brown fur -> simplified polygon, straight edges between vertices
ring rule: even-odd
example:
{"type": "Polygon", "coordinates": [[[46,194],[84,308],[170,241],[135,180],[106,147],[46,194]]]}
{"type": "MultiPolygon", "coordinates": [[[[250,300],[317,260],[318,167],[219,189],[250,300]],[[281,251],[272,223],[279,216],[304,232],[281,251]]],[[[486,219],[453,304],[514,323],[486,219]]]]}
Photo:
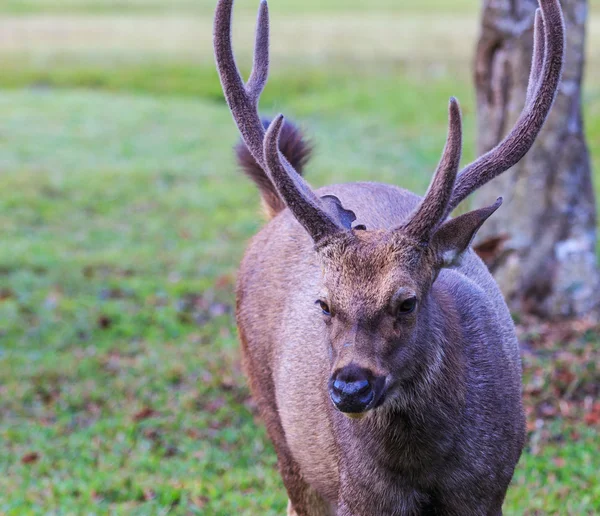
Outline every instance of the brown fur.
{"type": "MultiPolygon", "coordinates": [[[[469,247],[475,233],[502,201],[445,221],[450,209],[467,194],[513,164],[530,147],[550,108],[561,72],[564,31],[558,0],[541,0],[543,21],[538,17],[532,86],[523,116],[503,144],[456,175],[460,153],[460,116],[457,103],[451,100],[448,140],[440,165],[424,199],[394,186],[371,183],[332,185],[314,192],[299,173],[305,153],[286,152],[288,142],[281,114],[265,129],[256,109],[268,69],[268,20],[266,2],[261,2],[253,71],[247,85],[242,82],[234,62],[230,36],[232,0],[219,0],[215,17],[215,53],[225,95],[246,147],[241,153],[246,172],[257,184],[274,218],[254,237],[242,261],[238,277],[236,315],[249,384],[277,454],[279,468],[289,496],[288,514],[300,516],[435,515],[498,515],[524,443],[525,423],[521,397],[521,361],[513,323],[499,289],[483,263],[469,247]]],[[[300,134],[293,131],[290,141],[297,142],[300,134]]]]}
{"type": "Polygon", "coordinates": [[[417,196],[391,186],[361,183],[328,187],[318,193],[332,193],[354,209],[358,219],[372,229],[332,239],[316,253],[306,253],[312,242],[288,210],[283,212],[255,237],[241,265],[238,286],[237,322],[244,339],[252,389],[276,449],[286,488],[297,514],[322,515],[419,514],[427,507],[441,514],[497,514],[524,441],[524,421],[520,397],[520,359],[511,319],[496,284],[478,258],[469,250],[458,269],[439,269],[440,258],[431,248],[388,231],[409,214],[419,200],[417,196]],[[390,380],[384,403],[358,420],[347,419],[330,402],[326,387],[332,374],[352,363],[390,380]],[[398,325],[388,308],[395,293],[408,288],[418,293],[421,307],[398,325]],[[313,301],[325,295],[333,313],[331,318],[321,315],[313,301]]]}

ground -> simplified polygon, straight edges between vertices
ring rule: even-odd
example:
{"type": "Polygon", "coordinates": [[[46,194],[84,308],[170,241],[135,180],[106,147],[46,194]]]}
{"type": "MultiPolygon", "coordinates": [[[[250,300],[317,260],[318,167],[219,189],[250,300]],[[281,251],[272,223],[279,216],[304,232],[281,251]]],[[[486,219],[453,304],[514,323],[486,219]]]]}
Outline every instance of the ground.
{"type": "MultiPolygon", "coordinates": [[[[99,1],[10,0],[0,5],[0,51],[3,63],[0,73],[0,400],[0,514],[284,514],[287,497],[275,468],[275,457],[245,386],[232,314],[235,271],[247,240],[263,224],[256,189],[235,170],[231,149],[237,136],[218,84],[210,50],[211,1],[177,0],[166,5],[157,0],[99,1]]],[[[313,185],[356,180],[388,181],[423,193],[444,143],[447,99],[453,94],[461,100],[465,122],[465,161],[474,155],[475,123],[469,61],[478,26],[475,0],[411,2],[307,2],[272,0],[274,65],[261,108],[267,116],[282,111],[305,127],[317,149],[306,174],[313,185]]],[[[600,512],[599,443],[600,328],[590,324],[540,325],[515,315],[524,347],[528,442],[505,505],[505,514],[595,514],[600,512]]],[[[596,172],[600,173],[600,86],[598,45],[590,45],[590,72],[585,91],[586,125],[596,172]]],[[[255,4],[242,0],[237,10],[236,41],[246,70],[255,4]]],[[[599,27],[599,17],[593,10],[590,27],[599,27]]]]}

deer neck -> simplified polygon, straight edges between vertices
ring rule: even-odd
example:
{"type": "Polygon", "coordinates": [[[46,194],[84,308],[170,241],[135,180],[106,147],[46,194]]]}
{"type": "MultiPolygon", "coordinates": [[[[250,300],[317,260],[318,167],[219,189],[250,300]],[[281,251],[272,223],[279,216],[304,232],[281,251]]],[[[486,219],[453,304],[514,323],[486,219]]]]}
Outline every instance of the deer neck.
{"type": "Polygon", "coordinates": [[[447,304],[445,309],[434,309],[424,321],[424,330],[421,336],[431,342],[430,353],[425,358],[413,378],[400,388],[391,399],[360,420],[352,420],[338,413],[336,420],[340,435],[347,436],[340,441],[341,455],[348,465],[366,464],[368,469],[390,473],[397,480],[399,476],[416,481],[427,476],[426,472],[449,453],[456,438],[466,396],[464,377],[466,373],[457,315],[451,304],[447,304]]]}

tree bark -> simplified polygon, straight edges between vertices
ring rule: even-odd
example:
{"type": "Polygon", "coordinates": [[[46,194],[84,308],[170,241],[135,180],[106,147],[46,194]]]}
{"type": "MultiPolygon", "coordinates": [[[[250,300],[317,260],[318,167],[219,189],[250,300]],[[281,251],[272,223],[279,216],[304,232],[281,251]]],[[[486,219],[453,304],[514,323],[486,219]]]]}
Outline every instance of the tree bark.
{"type": "MultiPolygon", "coordinates": [[[[477,241],[512,311],[531,313],[547,318],[576,317],[596,312],[600,302],[600,281],[596,261],[596,211],[589,156],[584,136],[581,106],[581,87],[584,62],[585,25],[587,14],[587,0],[561,0],[567,28],[566,56],[563,77],[555,103],[543,129],[532,149],[520,163],[482,188],[473,199],[477,206],[489,205],[501,194],[505,200],[503,206],[482,228],[477,241]]],[[[483,153],[494,147],[512,127],[524,105],[533,47],[533,21],[537,2],[533,0],[484,0],[482,20],[482,31],[477,48],[475,64],[475,78],[478,112],[478,152],[483,153]]]]}

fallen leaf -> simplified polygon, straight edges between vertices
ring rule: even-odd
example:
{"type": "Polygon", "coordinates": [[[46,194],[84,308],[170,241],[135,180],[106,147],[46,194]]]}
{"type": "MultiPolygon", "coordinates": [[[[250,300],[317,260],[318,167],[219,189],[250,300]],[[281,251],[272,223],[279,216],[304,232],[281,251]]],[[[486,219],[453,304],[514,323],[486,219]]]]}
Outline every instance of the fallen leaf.
{"type": "Polygon", "coordinates": [[[155,417],[159,415],[159,413],[151,408],[147,407],[146,407],[133,415],[133,420],[137,422],[153,417],[155,417]]]}
{"type": "Polygon", "coordinates": [[[220,276],[215,280],[214,285],[216,289],[223,290],[229,290],[233,286],[234,282],[234,277],[230,274],[225,274],[220,276]]]}
{"type": "Polygon", "coordinates": [[[587,425],[592,426],[596,426],[600,424],[600,413],[594,412],[590,412],[592,413],[587,413],[584,417],[584,421],[587,425]]]}
{"type": "Polygon", "coordinates": [[[105,315],[102,315],[98,317],[98,322],[97,320],[98,326],[102,329],[108,329],[112,324],[112,322],[111,318],[105,315]]]}
{"type": "Polygon", "coordinates": [[[10,289],[6,288],[2,288],[1,290],[0,288],[0,301],[3,301],[8,299],[14,297],[14,292],[10,289]]]}
{"type": "Polygon", "coordinates": [[[197,508],[202,509],[208,504],[209,500],[209,498],[205,496],[195,496],[191,498],[191,501],[197,508]]]}
{"type": "Polygon", "coordinates": [[[24,464],[29,464],[34,463],[38,461],[41,455],[37,452],[30,452],[26,454],[21,458],[21,462],[24,464]]]}
{"type": "Polygon", "coordinates": [[[504,247],[504,243],[510,238],[508,234],[502,234],[487,239],[477,245],[473,248],[476,253],[488,267],[493,266],[502,252],[504,247]]]}
{"type": "Polygon", "coordinates": [[[149,488],[145,488],[143,492],[145,502],[146,501],[150,501],[156,498],[156,494],[153,490],[149,488]]]}

